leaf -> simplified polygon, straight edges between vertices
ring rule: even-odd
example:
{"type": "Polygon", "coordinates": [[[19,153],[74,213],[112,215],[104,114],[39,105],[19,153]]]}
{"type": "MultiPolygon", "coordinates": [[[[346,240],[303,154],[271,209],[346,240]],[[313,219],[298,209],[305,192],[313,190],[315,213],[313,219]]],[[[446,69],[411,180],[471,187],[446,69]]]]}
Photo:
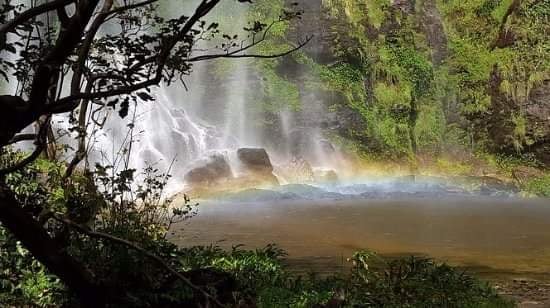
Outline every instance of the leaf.
{"type": "Polygon", "coordinates": [[[11,53],[16,54],[17,52],[16,48],[11,44],[6,44],[4,47],[5,50],[11,53]]]}
{"type": "Polygon", "coordinates": [[[138,92],[136,95],[142,100],[147,102],[148,101],[153,101],[153,97],[147,93],[145,92],[138,92]]]}
{"type": "Polygon", "coordinates": [[[120,109],[118,113],[121,118],[125,118],[128,114],[129,110],[129,99],[127,98],[125,98],[123,102],[120,105],[121,108],[120,109]]]}

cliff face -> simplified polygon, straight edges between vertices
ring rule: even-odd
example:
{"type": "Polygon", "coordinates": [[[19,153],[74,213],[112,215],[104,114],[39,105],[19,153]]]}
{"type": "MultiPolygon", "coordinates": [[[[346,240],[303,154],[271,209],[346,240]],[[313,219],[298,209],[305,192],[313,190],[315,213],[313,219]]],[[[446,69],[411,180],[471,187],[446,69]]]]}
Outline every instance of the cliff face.
{"type": "Polygon", "coordinates": [[[509,153],[519,150],[512,145],[520,146],[523,152],[532,153],[542,162],[546,164],[550,164],[550,80],[546,80],[531,90],[528,99],[518,102],[500,91],[501,83],[500,77],[497,72],[493,72],[490,85],[491,105],[486,120],[487,129],[496,151],[509,153]],[[518,123],[520,116],[522,120],[518,123]]]}
{"type": "MultiPolygon", "coordinates": [[[[485,110],[474,117],[462,114],[466,104],[458,98],[460,90],[452,89],[445,95],[439,95],[441,113],[445,115],[447,125],[457,125],[466,131],[478,125],[474,136],[483,131],[494,152],[517,153],[518,145],[523,153],[532,153],[545,163],[550,163],[550,80],[535,84],[527,99],[519,102],[500,92],[501,81],[495,72],[487,75],[485,81],[476,81],[478,87],[490,97],[490,103],[485,110]]],[[[342,63],[357,66],[358,57],[364,57],[358,49],[366,42],[359,42],[356,35],[343,35],[352,31],[346,23],[330,14],[326,4],[332,1],[314,0],[297,1],[304,12],[303,18],[293,24],[287,38],[294,41],[307,35],[314,35],[314,40],[303,50],[316,63],[325,67],[332,68],[342,63]]],[[[344,97],[339,93],[317,89],[313,95],[306,85],[305,75],[313,74],[307,67],[287,57],[279,68],[280,73],[299,85],[303,101],[303,109],[297,119],[303,127],[318,126],[329,132],[348,135],[350,131],[364,131],[368,125],[368,120],[358,114],[357,110],[346,105],[344,97]],[[329,111],[328,107],[336,105],[340,107],[329,111]],[[322,106],[321,109],[311,106],[322,106]]],[[[448,31],[450,26],[443,15],[438,0],[392,0],[391,7],[398,10],[405,16],[414,21],[412,31],[421,37],[428,49],[429,58],[433,69],[437,71],[441,67],[449,74],[461,75],[465,74],[461,69],[450,65],[448,61],[456,61],[452,44],[448,31]]],[[[378,27],[373,27],[368,18],[362,21],[353,20],[364,33],[364,39],[372,42],[386,40],[401,27],[407,26],[402,17],[398,18],[391,17],[378,27]]],[[[365,97],[363,102],[355,102],[363,105],[377,104],[373,93],[376,80],[372,80],[372,74],[366,72],[364,78],[365,97]]],[[[354,1],[361,4],[354,7],[353,15],[369,15],[369,1],[354,1]]],[[[356,142],[370,143],[369,137],[355,135],[356,142]]],[[[471,61],[479,61],[475,50],[471,50],[471,61]]],[[[480,5],[476,10],[481,17],[484,7],[480,5]]],[[[451,19],[459,16],[451,12],[451,19]]],[[[466,26],[477,28],[475,24],[466,26]]],[[[296,1],[287,0],[288,4],[296,1]]],[[[477,143],[486,143],[481,140],[477,143]]]]}
{"type": "Polygon", "coordinates": [[[524,107],[526,115],[528,126],[527,134],[534,140],[533,144],[529,146],[528,150],[536,154],[541,160],[550,165],[550,80],[545,80],[542,85],[532,90],[530,95],[530,99],[526,103],[524,107]]]}

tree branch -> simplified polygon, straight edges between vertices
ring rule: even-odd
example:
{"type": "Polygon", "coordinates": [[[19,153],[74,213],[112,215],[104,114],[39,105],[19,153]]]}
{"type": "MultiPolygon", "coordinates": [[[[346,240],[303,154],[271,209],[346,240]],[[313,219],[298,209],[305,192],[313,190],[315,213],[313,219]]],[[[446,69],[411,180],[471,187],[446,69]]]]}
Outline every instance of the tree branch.
{"type": "Polygon", "coordinates": [[[9,145],[17,143],[23,141],[35,140],[37,136],[36,134],[19,134],[15,136],[6,144],[9,145]]]}
{"type": "MultiPolygon", "coordinates": [[[[46,136],[48,129],[49,125],[49,121],[47,120],[40,126],[38,134],[36,134],[35,142],[36,148],[31,154],[20,161],[11,166],[6,167],[0,170],[0,178],[10,173],[14,172],[23,168],[37,159],[40,154],[42,153],[45,148],[46,144],[46,136]]],[[[25,135],[21,135],[28,137],[31,135],[29,134],[25,135]]]]}
{"type": "Polygon", "coordinates": [[[0,35],[3,35],[14,30],[16,27],[29,20],[46,12],[54,10],[67,5],[75,1],[73,0],[56,0],[56,1],[44,3],[44,4],[29,9],[16,16],[15,18],[0,26],[0,35]]]}
{"type": "MultiPolygon", "coordinates": [[[[305,41],[301,43],[297,46],[293,48],[281,53],[268,55],[254,54],[237,54],[243,50],[253,46],[253,45],[247,46],[241,50],[239,50],[229,53],[223,54],[219,54],[205,55],[193,57],[188,59],[189,62],[195,62],[220,58],[253,58],[270,59],[274,58],[283,57],[292,53],[302,48],[310,42],[313,38],[313,36],[308,36],[305,41]]],[[[254,45],[257,45],[256,42],[254,45]]]]}
{"type": "Polygon", "coordinates": [[[193,283],[181,273],[173,269],[168,263],[158,256],[141,247],[137,244],[121,238],[105,233],[94,231],[87,227],[74,222],[66,218],[60,217],[57,215],[53,214],[53,218],[73,228],[79,232],[94,238],[108,240],[108,241],[123,245],[139,252],[155,262],[172,274],[177,277],[195,291],[198,292],[220,307],[226,306],[221,303],[213,296],[198,286],[193,283]]]}
{"type": "Polygon", "coordinates": [[[105,296],[109,289],[103,289],[95,283],[93,274],[85,267],[68,254],[59,244],[57,241],[53,240],[37,221],[21,207],[14,194],[0,177],[0,221],[4,227],[8,229],[32,254],[36,259],[46,266],[49,270],[63,281],[71,291],[75,292],[82,301],[81,304],[85,307],[96,308],[105,306],[105,296]]]}

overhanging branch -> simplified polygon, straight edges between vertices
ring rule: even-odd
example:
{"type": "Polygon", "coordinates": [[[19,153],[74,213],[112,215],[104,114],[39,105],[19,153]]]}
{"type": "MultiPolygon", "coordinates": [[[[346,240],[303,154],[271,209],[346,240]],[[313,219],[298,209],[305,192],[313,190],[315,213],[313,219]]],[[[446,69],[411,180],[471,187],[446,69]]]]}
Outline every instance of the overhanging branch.
{"type": "Polygon", "coordinates": [[[280,53],[267,55],[257,54],[239,54],[242,50],[235,52],[227,53],[223,54],[221,53],[219,54],[205,55],[193,57],[188,59],[189,62],[196,62],[215,59],[220,58],[252,58],[269,59],[283,57],[295,52],[302,48],[310,42],[313,38],[313,36],[308,36],[305,41],[301,43],[297,46],[284,52],[280,53]]]}

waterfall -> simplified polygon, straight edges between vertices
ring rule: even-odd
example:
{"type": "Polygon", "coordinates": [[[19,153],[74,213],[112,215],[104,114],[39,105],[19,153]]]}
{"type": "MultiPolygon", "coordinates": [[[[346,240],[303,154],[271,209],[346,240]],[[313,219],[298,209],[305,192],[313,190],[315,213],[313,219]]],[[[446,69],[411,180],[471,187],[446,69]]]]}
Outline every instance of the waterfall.
{"type": "MultiPolygon", "coordinates": [[[[88,165],[92,166],[96,163],[113,166],[118,171],[128,167],[139,171],[151,165],[161,172],[170,172],[172,176],[167,189],[171,194],[184,188],[184,176],[200,160],[214,154],[224,155],[230,163],[235,174],[240,173],[236,150],[243,147],[255,147],[266,148],[275,164],[285,164],[299,156],[304,158],[316,167],[333,169],[337,167],[326,140],[317,117],[326,113],[322,101],[316,93],[302,93],[302,108],[299,112],[283,106],[278,113],[278,126],[274,128],[281,137],[276,140],[261,127],[267,121],[260,102],[261,88],[258,75],[253,73],[255,59],[220,60],[195,64],[190,75],[184,80],[185,84],[162,85],[151,92],[155,99],[153,103],[140,103],[130,107],[128,116],[123,119],[119,117],[117,110],[102,110],[99,117],[107,120],[102,128],[95,122],[88,126],[89,150],[88,165]],[[222,75],[216,72],[221,69],[226,70],[222,75]],[[130,155],[125,154],[130,149],[130,155]]],[[[248,5],[226,2],[215,9],[208,19],[221,21],[222,31],[228,33],[242,33],[247,21],[248,5]]],[[[196,0],[182,5],[173,1],[166,1],[159,7],[159,12],[169,17],[188,13],[195,8],[196,0]]],[[[53,125],[60,135],[67,134],[60,141],[76,148],[74,132],[69,134],[70,126],[67,114],[54,117],[53,125]]],[[[108,24],[103,31],[116,31],[114,25],[108,24]]],[[[210,48],[213,43],[203,42],[200,48],[210,48]]],[[[8,92],[15,92],[14,83],[10,83],[8,92]]],[[[70,160],[73,154],[69,152],[64,159],[70,160]]]]}

